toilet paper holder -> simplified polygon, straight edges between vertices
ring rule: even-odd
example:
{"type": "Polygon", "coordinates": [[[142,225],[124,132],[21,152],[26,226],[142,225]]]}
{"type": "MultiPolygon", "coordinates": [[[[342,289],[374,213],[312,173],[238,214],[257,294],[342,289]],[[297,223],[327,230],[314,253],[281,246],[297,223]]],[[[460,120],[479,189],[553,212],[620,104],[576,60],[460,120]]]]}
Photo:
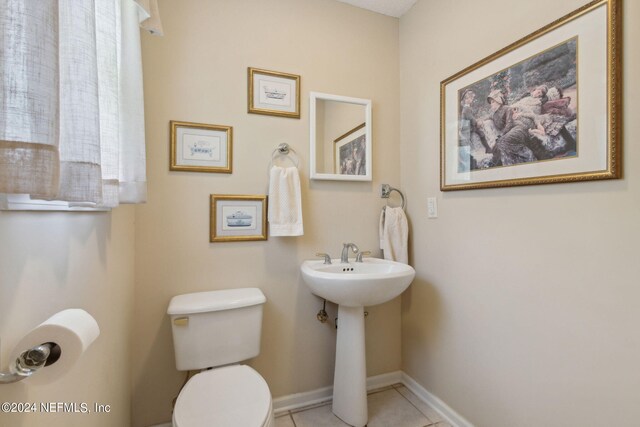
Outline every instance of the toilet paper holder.
{"type": "Polygon", "coordinates": [[[81,309],[66,309],[55,314],[28,332],[16,345],[9,358],[8,372],[0,372],[0,384],[14,383],[34,376],[32,384],[46,384],[56,380],[71,370],[82,355],[99,336],[100,330],[96,320],[88,313],[81,309]],[[35,375],[39,371],[43,373],[35,375]]]}
{"type": "Polygon", "coordinates": [[[0,384],[6,384],[18,382],[30,377],[36,372],[45,366],[49,366],[54,363],[59,359],[61,352],[61,348],[55,343],[49,342],[34,347],[27,350],[23,351],[9,367],[9,372],[0,372],[0,384]]]}

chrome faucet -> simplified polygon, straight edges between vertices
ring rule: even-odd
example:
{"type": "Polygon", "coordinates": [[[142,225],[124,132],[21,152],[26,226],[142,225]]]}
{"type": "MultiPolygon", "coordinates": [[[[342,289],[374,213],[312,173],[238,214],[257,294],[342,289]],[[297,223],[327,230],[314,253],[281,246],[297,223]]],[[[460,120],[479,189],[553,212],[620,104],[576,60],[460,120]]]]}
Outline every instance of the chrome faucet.
{"type": "Polygon", "coordinates": [[[341,263],[348,263],[349,261],[348,262],[349,249],[352,249],[355,255],[356,253],[356,256],[359,252],[358,246],[353,243],[343,243],[343,249],[341,255],[341,263]]]}

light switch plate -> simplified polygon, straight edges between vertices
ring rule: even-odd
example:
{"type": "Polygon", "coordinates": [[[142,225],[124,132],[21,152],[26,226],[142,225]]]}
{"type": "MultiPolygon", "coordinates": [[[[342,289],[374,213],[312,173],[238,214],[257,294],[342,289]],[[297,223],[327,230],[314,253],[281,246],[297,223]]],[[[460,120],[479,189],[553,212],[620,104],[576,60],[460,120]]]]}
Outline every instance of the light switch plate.
{"type": "Polygon", "coordinates": [[[427,210],[428,218],[437,218],[438,216],[437,206],[437,202],[435,197],[430,197],[428,198],[427,199],[427,210]]]}

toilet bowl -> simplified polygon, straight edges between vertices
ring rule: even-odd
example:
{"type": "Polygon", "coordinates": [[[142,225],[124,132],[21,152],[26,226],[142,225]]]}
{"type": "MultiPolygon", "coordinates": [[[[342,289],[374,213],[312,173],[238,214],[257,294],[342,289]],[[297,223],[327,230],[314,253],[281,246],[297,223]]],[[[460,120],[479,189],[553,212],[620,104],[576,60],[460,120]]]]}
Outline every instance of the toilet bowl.
{"type": "Polygon", "coordinates": [[[266,382],[255,370],[245,365],[235,365],[205,371],[194,376],[187,382],[177,399],[173,417],[173,427],[271,427],[275,425],[271,395],[266,382]]]}
{"type": "Polygon", "coordinates": [[[171,316],[176,366],[179,371],[201,371],[189,379],[177,397],[172,422],[174,427],[273,427],[275,423],[271,395],[267,384],[260,374],[250,367],[237,363],[258,356],[260,349],[262,307],[267,300],[259,288],[243,288],[178,295],[172,299],[167,312],[171,316]]]}

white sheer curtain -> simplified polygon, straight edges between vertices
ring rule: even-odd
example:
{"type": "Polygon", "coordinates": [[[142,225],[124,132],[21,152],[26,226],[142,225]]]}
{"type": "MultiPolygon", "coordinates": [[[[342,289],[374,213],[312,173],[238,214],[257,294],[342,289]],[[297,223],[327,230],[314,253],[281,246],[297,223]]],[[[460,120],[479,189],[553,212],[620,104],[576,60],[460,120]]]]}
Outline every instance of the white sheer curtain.
{"type": "Polygon", "coordinates": [[[155,0],[139,0],[141,4],[128,0],[0,0],[0,193],[30,195],[32,199],[59,200],[75,204],[112,208],[120,203],[140,203],[146,200],[145,143],[139,22],[143,21],[156,35],[161,33],[155,0]]]}

